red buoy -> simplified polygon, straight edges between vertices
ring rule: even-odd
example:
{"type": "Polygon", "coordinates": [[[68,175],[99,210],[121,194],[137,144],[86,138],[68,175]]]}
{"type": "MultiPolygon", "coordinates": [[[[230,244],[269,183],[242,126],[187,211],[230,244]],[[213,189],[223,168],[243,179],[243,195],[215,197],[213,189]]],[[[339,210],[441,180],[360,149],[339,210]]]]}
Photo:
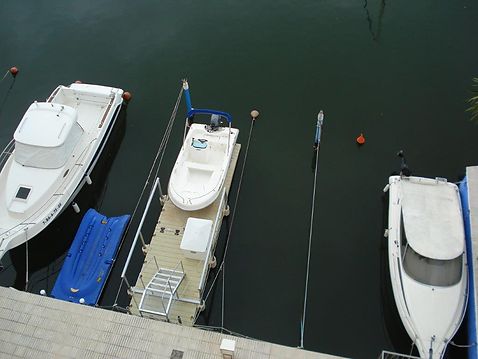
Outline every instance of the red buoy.
{"type": "Polygon", "coordinates": [[[13,77],[17,77],[15,76],[17,75],[19,71],[17,67],[14,66],[10,68],[9,71],[13,77]]]}
{"type": "Polygon", "coordinates": [[[81,80],[77,80],[76,79],[75,84],[82,84],[82,81],[81,80]]]}
{"type": "Polygon", "coordinates": [[[124,92],[122,96],[123,100],[127,102],[131,100],[132,96],[133,95],[129,92],[127,91],[125,92],[124,92]]]}
{"type": "Polygon", "coordinates": [[[364,135],[361,133],[356,139],[356,141],[358,145],[362,145],[365,144],[366,141],[364,135]]]}

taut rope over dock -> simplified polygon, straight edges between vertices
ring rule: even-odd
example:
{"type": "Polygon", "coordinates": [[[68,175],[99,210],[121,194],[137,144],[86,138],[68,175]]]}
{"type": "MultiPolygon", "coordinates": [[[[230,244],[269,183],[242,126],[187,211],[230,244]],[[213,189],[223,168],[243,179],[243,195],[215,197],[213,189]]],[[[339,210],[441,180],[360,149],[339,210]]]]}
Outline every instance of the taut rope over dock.
{"type": "MultiPolygon", "coordinates": [[[[165,151],[171,132],[182,96],[183,92],[183,87],[181,85],[175,105],[172,112],[164,134],[154,159],[149,172],[137,202],[134,209],[130,220],[125,231],[125,233],[121,242],[118,249],[118,254],[121,249],[124,241],[128,234],[130,227],[134,220],[135,216],[145,192],[148,184],[152,183],[154,184],[153,178],[156,179],[158,175],[165,151]],[[156,167],[156,170],[153,177],[152,176],[153,172],[156,167]]],[[[117,306],[118,300],[123,284],[123,280],[122,280],[119,287],[113,304],[113,308],[119,307],[117,306]]]]}

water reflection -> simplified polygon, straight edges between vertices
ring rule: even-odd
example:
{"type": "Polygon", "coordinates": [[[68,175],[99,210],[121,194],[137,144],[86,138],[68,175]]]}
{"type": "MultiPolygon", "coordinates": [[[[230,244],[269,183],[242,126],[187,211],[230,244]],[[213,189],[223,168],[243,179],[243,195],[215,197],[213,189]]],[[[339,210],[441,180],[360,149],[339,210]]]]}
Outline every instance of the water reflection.
{"type": "Polygon", "coordinates": [[[382,20],[384,15],[385,7],[386,3],[385,0],[381,0],[379,4],[379,10],[377,18],[377,26],[375,30],[373,28],[373,21],[370,14],[368,7],[368,0],[364,0],[364,6],[363,6],[366,12],[366,17],[368,25],[368,28],[373,40],[374,41],[378,42],[381,34],[382,28],[382,20]]]}

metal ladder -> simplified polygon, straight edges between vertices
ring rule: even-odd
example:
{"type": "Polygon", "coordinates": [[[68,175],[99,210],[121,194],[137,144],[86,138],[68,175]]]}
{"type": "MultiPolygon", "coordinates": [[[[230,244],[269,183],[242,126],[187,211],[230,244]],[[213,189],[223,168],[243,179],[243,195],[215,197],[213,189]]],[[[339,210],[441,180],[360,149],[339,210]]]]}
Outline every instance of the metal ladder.
{"type": "Polygon", "coordinates": [[[178,299],[177,290],[185,276],[184,270],[181,263],[181,270],[173,270],[164,268],[160,268],[150,281],[144,290],[139,305],[139,311],[142,313],[146,313],[165,317],[169,320],[168,316],[173,299],[178,299]]]}

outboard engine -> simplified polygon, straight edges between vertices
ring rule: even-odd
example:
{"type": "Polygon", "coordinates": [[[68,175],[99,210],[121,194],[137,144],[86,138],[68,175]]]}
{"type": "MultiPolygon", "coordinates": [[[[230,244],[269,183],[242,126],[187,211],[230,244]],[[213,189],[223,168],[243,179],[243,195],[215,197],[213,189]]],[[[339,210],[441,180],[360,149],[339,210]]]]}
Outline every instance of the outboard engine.
{"type": "Polygon", "coordinates": [[[210,123],[210,130],[212,131],[216,131],[220,125],[220,116],[216,114],[212,114],[211,116],[210,123]]]}
{"type": "Polygon", "coordinates": [[[411,175],[411,171],[408,166],[407,164],[403,150],[400,150],[397,154],[397,156],[401,158],[401,168],[400,173],[401,177],[402,175],[408,177],[411,175]]]}

